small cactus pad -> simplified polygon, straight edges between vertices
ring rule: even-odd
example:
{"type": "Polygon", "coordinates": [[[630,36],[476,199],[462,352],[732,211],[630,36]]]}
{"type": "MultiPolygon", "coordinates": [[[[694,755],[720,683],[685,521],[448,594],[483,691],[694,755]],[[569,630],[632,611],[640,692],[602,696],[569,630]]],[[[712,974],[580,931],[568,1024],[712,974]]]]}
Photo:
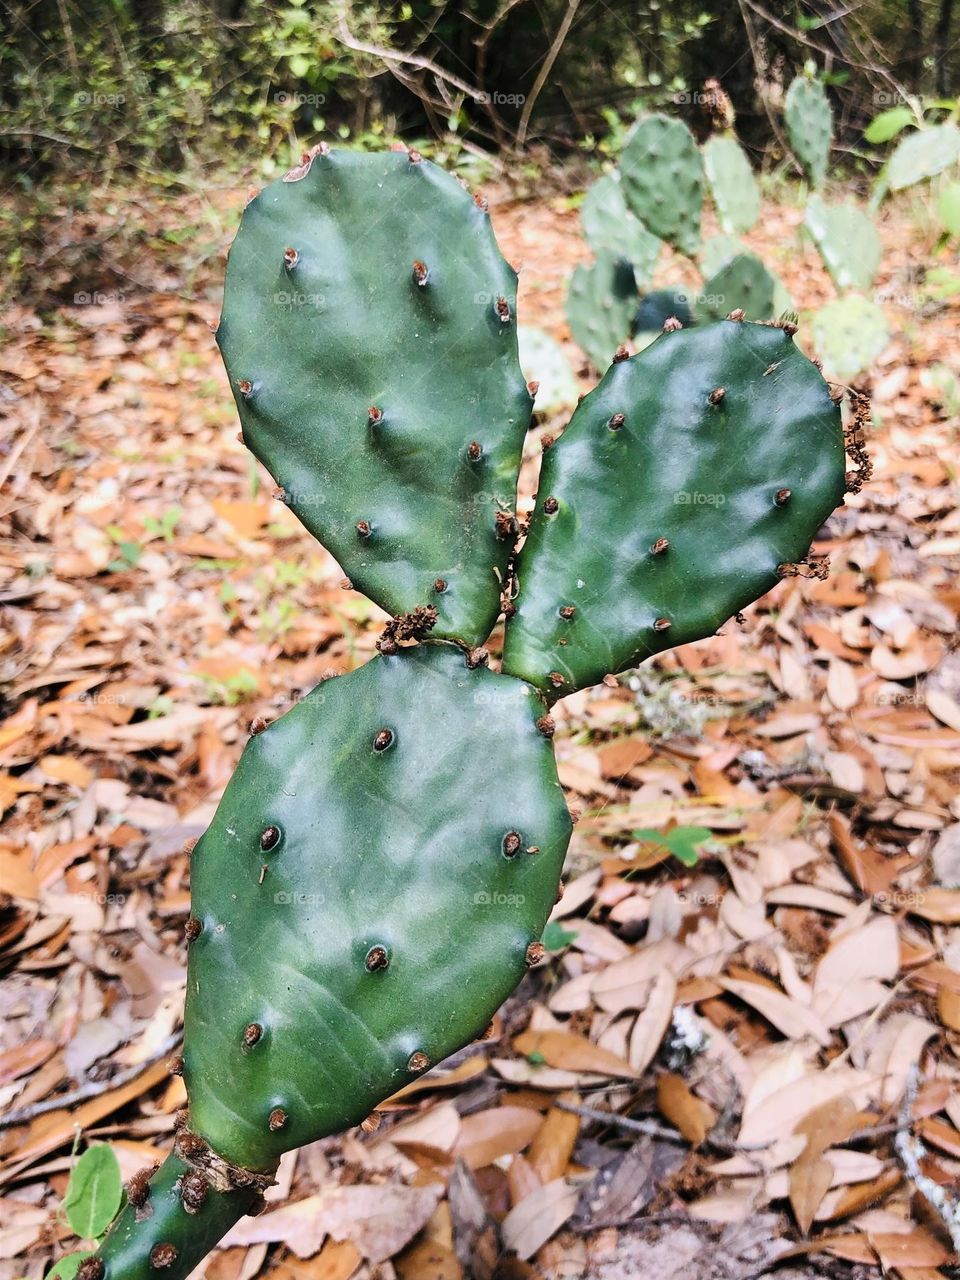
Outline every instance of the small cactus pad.
{"type": "Polygon", "coordinates": [[[585,237],[596,255],[605,251],[628,260],[634,269],[638,285],[646,284],[653,276],[662,241],[645,228],[627,207],[620,181],[611,174],[598,179],[588,190],[581,207],[581,221],[585,237]]]}
{"type": "Polygon", "coordinates": [[[586,353],[598,370],[603,371],[608,367],[616,350],[628,335],[637,303],[637,291],[633,268],[628,261],[602,250],[591,265],[579,264],[572,276],[566,304],[568,322],[573,338],[586,353]]]}
{"type": "Polygon", "coordinates": [[[782,328],[731,320],[664,334],[638,356],[613,366],[581,404],[564,433],[544,456],[536,512],[519,559],[517,611],[507,624],[504,670],[532,682],[550,699],[583,688],[667,648],[705,637],[778,582],[778,566],[802,562],[820,525],[843,497],[845,458],[840,413],[821,375],[782,328]]]}
{"type": "Polygon", "coordinates": [[[703,163],[720,224],[725,232],[734,235],[749,231],[755,224],[760,214],[761,204],[760,191],[747,157],[736,140],[727,136],[713,136],[703,146],[703,163]]]}
{"type": "Polygon", "coordinates": [[[700,240],[700,224],[703,196],[703,168],[700,152],[689,129],[681,122],[659,114],[654,114],[641,121],[632,132],[621,156],[620,167],[623,192],[628,206],[646,228],[689,257],[696,253],[700,240]]]}
{"type": "Polygon", "coordinates": [[[162,1277],[180,1277],[188,1275],[237,1220],[253,1208],[257,1197],[255,1186],[219,1191],[203,1174],[175,1155],[170,1155],[148,1182],[137,1180],[138,1194],[134,1197],[132,1192],[95,1256],[103,1263],[103,1280],[158,1280],[162,1277]]]}
{"type": "Polygon", "coordinates": [[[833,128],[833,111],[822,83],[802,74],[794,79],[789,88],[784,103],[784,116],[791,147],[812,185],[816,187],[821,185],[826,175],[833,128]]]}
{"type": "Polygon", "coordinates": [[[183,1058],[191,1128],[223,1157],[248,1169],[269,1169],[282,1152],[361,1122],[380,1101],[478,1035],[524,974],[528,947],[538,939],[553,905],[570,829],[550,741],[536,724],[546,709],[533,688],[474,664],[455,646],[429,644],[374,659],[353,673],[323,682],[291,711],[249,741],[212,821],[191,857],[192,912],[203,928],[190,944],[183,1058]]]}
{"type": "Polygon", "coordinates": [[[705,282],[698,302],[700,314],[709,319],[720,319],[737,309],[742,310],[748,320],[767,320],[773,317],[776,281],[756,255],[746,253],[733,258],[714,276],[705,282]]]}
{"type": "Polygon", "coordinates": [[[947,123],[907,133],[899,143],[889,161],[888,176],[890,188],[895,192],[937,175],[947,169],[960,158],[960,128],[952,124],[947,123]]]}
{"type": "Polygon", "coordinates": [[[694,323],[693,300],[688,291],[681,289],[662,289],[652,291],[641,298],[640,305],[634,317],[632,328],[634,335],[643,334],[660,333],[663,329],[664,324],[673,319],[678,320],[682,326],[686,327],[694,323]]]}
{"type": "Polygon", "coordinates": [[[813,194],[808,201],[805,214],[805,225],[816,245],[827,269],[838,289],[868,289],[875,278],[882,256],[882,243],[871,219],[853,204],[829,205],[818,195],[813,194]]]}
{"type": "Polygon", "coordinates": [[[500,255],[487,214],[451,176],[412,153],[320,152],[250,202],[231,250],[218,340],[235,395],[246,442],[281,486],[287,505],[334,555],[353,584],[396,617],[428,604],[439,611],[433,634],[474,646],[487,637],[496,616],[510,548],[495,526],[502,503],[512,508],[523,440],[533,407],[516,355],[516,275],[500,255]],[[448,587],[435,599],[431,585],[440,578],[448,587]]]}
{"type": "Polygon", "coordinates": [[[883,352],[890,340],[890,332],[884,309],[872,300],[852,294],[833,301],[818,309],[813,318],[814,347],[828,374],[846,383],[869,369],[883,352]]]}

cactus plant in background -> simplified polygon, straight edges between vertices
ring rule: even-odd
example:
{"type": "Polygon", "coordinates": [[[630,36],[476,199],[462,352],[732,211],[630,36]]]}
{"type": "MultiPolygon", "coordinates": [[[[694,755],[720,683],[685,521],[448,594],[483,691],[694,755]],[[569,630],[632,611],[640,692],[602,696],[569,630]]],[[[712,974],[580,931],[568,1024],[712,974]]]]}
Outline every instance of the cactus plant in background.
{"type": "Polygon", "coordinates": [[[571,826],[553,759],[551,703],[670,646],[705,636],[786,574],[821,572],[807,547],[845,488],[842,416],[821,375],[792,342],[794,328],[730,319],[661,335],[640,357],[617,351],[613,366],[546,455],[536,512],[525,546],[514,514],[521,438],[531,421],[531,396],[518,372],[511,281],[482,210],[419,156],[315,154],[248,206],[231,258],[220,339],[249,441],[286,487],[323,496],[318,513],[293,505],[352,575],[393,610],[374,659],[350,674],[325,681],[274,725],[257,724],[209,827],[192,854],[183,1073],[188,1099],[172,1152],[159,1169],[136,1176],[106,1240],[78,1269],[79,1280],[181,1280],[244,1213],[255,1211],[284,1151],[346,1128],[480,1033],[527,968],[544,956],[540,936],[554,901],[571,826]],[[502,674],[470,643],[485,638],[501,608],[507,624],[502,674]],[[271,300],[293,270],[301,291],[324,296],[307,314],[271,300]],[[359,513],[371,534],[352,528],[359,513]]]}
{"type": "Polygon", "coordinates": [[[833,113],[823,85],[809,73],[794,79],[787,92],[784,105],[784,117],[790,144],[808,179],[814,187],[821,186],[826,176],[833,126],[833,113]]]}
{"type": "Polygon", "coordinates": [[[838,289],[867,289],[873,283],[882,258],[882,243],[871,219],[852,203],[830,206],[817,195],[812,195],[807,204],[805,215],[805,225],[819,251],[825,265],[838,289]]]}
{"type": "Polygon", "coordinates": [[[620,158],[621,180],[627,202],[635,215],[648,230],[689,257],[695,254],[700,243],[700,224],[703,199],[703,163],[693,135],[683,123],[661,114],[654,114],[641,121],[632,132],[620,158]]]}
{"type": "Polygon", "coordinates": [[[703,164],[720,224],[724,232],[734,236],[748,231],[758,222],[761,206],[761,194],[749,162],[738,142],[732,136],[718,135],[708,139],[703,148],[703,164]]]}

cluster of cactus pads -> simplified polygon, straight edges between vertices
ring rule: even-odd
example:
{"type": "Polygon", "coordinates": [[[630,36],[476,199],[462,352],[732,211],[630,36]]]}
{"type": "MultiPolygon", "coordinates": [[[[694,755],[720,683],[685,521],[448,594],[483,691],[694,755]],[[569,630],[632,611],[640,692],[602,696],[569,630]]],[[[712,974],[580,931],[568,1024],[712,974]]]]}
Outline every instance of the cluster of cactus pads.
{"type": "Polygon", "coordinates": [[[383,1101],[478,1036],[528,968],[544,959],[541,933],[557,897],[571,823],[555,770],[551,703],[670,646],[706,636],[787,574],[819,571],[805,556],[816,532],[850,485],[840,408],[818,370],[793,343],[793,325],[748,324],[740,314],[687,331],[673,326],[636,358],[622,351],[548,451],[530,530],[515,515],[520,453],[533,408],[517,359],[515,275],[500,256],[484,201],[414,152],[362,155],[317,148],[248,205],[230,257],[219,339],[248,445],[272,473],[292,510],[391,619],[370,663],[324,682],[272,725],[257,723],[209,828],[192,852],[187,991],[182,1071],[189,1100],[171,1153],[160,1169],[137,1176],[102,1248],[81,1265],[80,1280],[181,1280],[245,1212],[255,1212],[284,1152],[361,1122],[383,1101]],[[507,620],[503,669],[495,674],[481,645],[501,615],[507,620]]]}
{"type": "MultiPolygon", "coordinates": [[[[702,281],[695,290],[679,298],[687,313],[673,312],[685,324],[714,320],[736,308],[755,321],[791,314],[791,300],[780,278],[738,238],[755,227],[761,212],[760,190],[749,162],[729,126],[699,146],[684,122],[654,113],[636,124],[622,153],[618,171],[600,178],[587,192],[581,214],[584,233],[595,255],[593,263],[577,267],[570,284],[567,315],[573,337],[599,369],[607,359],[611,343],[632,336],[639,348],[659,333],[669,293],[647,293],[663,243],[695,261],[702,281]],[[720,232],[706,239],[701,236],[702,211],[706,191],[712,199],[720,232]]],[[[816,246],[841,296],[819,311],[814,329],[820,355],[829,353],[833,373],[846,379],[869,367],[889,338],[882,308],[862,293],[871,287],[880,263],[881,243],[870,216],[851,202],[829,206],[815,190],[809,195],[804,230],[816,246]]],[[[793,154],[812,188],[818,188],[825,179],[832,136],[832,110],[822,84],[807,73],[794,80],[785,97],[784,118],[793,154]]]]}

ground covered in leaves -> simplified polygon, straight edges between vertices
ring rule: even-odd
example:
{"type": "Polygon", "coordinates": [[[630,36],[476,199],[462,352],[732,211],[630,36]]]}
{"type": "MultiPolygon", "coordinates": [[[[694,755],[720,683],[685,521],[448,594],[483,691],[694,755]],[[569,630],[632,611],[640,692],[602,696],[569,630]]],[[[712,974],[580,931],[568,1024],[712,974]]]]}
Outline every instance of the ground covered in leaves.
{"type": "MultiPolygon", "coordinates": [[[[559,704],[556,746],[569,803],[580,815],[545,957],[497,1018],[492,1038],[463,1051],[386,1105],[373,1126],[285,1157],[265,1214],[243,1222],[203,1267],[210,1280],[377,1277],[425,1280],[502,1277],[748,1277],[877,1273],[928,1280],[951,1263],[960,1153],[960,756],[958,406],[928,376],[945,361],[958,376],[957,307],[920,302],[915,265],[932,247],[904,216],[889,215],[882,286],[898,333],[873,375],[872,482],[831,518],[816,548],[832,562],[828,581],[788,580],[719,635],[559,704]]],[[[149,239],[124,289],[81,288],[67,306],[8,309],[1,365],[0,802],[0,1013],[0,1275],[38,1277],[74,1240],[59,1210],[76,1140],[111,1143],[128,1177],[165,1152],[185,1093],[165,1061],[177,1048],[182,1003],[189,839],[203,832],[256,715],[272,719],[325,676],[369,659],[385,616],[341,584],[342,573],[272,496],[273,483],[245,454],[212,335],[221,264],[198,265],[195,243],[158,257],[149,239]]],[[[584,390],[592,381],[561,319],[565,279],[583,252],[575,214],[562,197],[517,205],[502,195],[492,212],[507,257],[522,265],[521,318],[561,338],[584,390]]],[[[798,209],[770,206],[755,241],[806,305],[830,297],[830,283],[797,239],[798,209]]],[[[558,429],[560,414],[531,435],[522,509],[529,509],[540,432],[558,429]]],[[[208,236],[226,246],[231,218],[193,213],[208,236]]],[[[184,210],[144,210],[161,236],[184,210]]]]}

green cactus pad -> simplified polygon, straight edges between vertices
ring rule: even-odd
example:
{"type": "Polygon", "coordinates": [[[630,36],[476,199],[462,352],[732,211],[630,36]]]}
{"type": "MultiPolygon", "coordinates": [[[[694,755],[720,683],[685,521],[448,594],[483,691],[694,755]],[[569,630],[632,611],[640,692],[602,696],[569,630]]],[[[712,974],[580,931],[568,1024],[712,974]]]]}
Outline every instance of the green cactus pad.
{"type": "Polygon", "coordinates": [[[96,1255],[104,1265],[104,1280],[156,1280],[157,1275],[186,1276],[240,1218],[254,1207],[258,1192],[252,1188],[219,1191],[189,1165],[175,1155],[170,1155],[141,1192],[143,1199],[140,1206],[128,1201],[116,1219],[96,1255]]]}
{"type": "Polygon", "coordinates": [[[640,122],[633,131],[623,151],[620,162],[621,182],[627,205],[646,228],[688,256],[695,255],[700,241],[700,225],[703,195],[703,167],[699,150],[689,129],[681,122],[656,113],[640,122]]]}
{"type": "Polygon", "coordinates": [[[705,144],[702,151],[704,168],[721,226],[728,234],[739,234],[750,230],[758,219],[761,207],[760,191],[747,157],[735,139],[727,136],[713,136],[705,144]]]}
{"type": "Polygon", "coordinates": [[[633,320],[632,329],[634,335],[659,334],[668,320],[676,319],[685,327],[694,323],[693,299],[687,290],[679,289],[663,289],[652,291],[641,298],[640,305],[633,320]]]}
{"type": "Polygon", "coordinates": [[[633,266],[638,286],[648,283],[653,275],[662,244],[661,240],[646,229],[627,207],[620,182],[612,174],[601,178],[588,189],[581,208],[581,221],[585,237],[595,254],[607,252],[628,260],[633,266]]]}
{"type": "Polygon", "coordinates": [[[826,175],[833,128],[833,112],[824,87],[820,82],[804,76],[797,76],[790,85],[785,99],[784,114],[790,145],[813,186],[820,186],[826,175]]]}
{"type": "Polygon", "coordinates": [[[513,507],[521,448],[533,406],[518,364],[515,311],[516,275],[499,253],[487,213],[447,173],[411,154],[320,153],[255,198],[246,208],[228,263],[223,314],[217,336],[243,424],[244,439],[282,487],[288,505],[338,560],[353,584],[395,616],[429,604],[439,611],[434,634],[474,645],[486,638],[496,616],[510,545],[498,536],[497,513],[513,507]]]}
{"type": "Polygon", "coordinates": [[[960,158],[960,129],[951,124],[943,124],[911,132],[900,141],[890,159],[887,172],[890,188],[894,191],[901,190],[943,172],[960,158]]]}
{"type": "Polygon", "coordinates": [[[744,242],[736,237],[721,233],[705,239],[701,247],[699,257],[699,267],[705,279],[713,276],[735,257],[750,251],[744,242]]]}
{"type": "Polygon", "coordinates": [[[731,260],[714,276],[704,283],[697,310],[708,319],[721,319],[737,308],[744,311],[746,318],[753,320],[768,320],[773,317],[776,281],[756,256],[748,253],[739,255],[731,260]]]}
{"type": "Polygon", "coordinates": [[[816,245],[831,277],[839,289],[868,289],[875,277],[882,257],[882,243],[871,219],[853,204],[829,205],[818,195],[812,195],[808,201],[805,214],[805,225],[816,245]]]}
{"type": "Polygon", "coordinates": [[[529,685],[468,664],[454,646],[429,644],[371,661],[351,674],[327,681],[248,744],[210,825],[191,858],[192,916],[201,928],[190,947],[183,1059],[191,1128],[227,1159],[248,1169],[269,1169],[281,1153],[360,1122],[375,1105],[478,1035],[524,974],[528,948],[537,941],[553,905],[570,829],[550,741],[536,726],[545,706],[529,685]]]}
{"type": "Polygon", "coordinates": [[[631,321],[637,306],[637,291],[633,268],[629,262],[606,251],[599,252],[594,263],[577,265],[572,276],[566,303],[567,318],[573,338],[585,352],[598,370],[603,371],[608,367],[617,349],[629,334],[631,321]]]}
{"type": "Polygon", "coordinates": [[[557,443],[545,453],[536,510],[519,561],[517,611],[507,624],[504,669],[556,697],[599,681],[605,674],[626,669],[665,649],[710,635],[733,614],[777,584],[779,565],[800,563],[822,522],[843,498],[845,458],[840,412],[819,372],[779,327],[725,321],[663,335],[637,357],[614,365],[595,390],[585,398],[557,443]]]}
{"type": "Polygon", "coordinates": [[[816,312],[813,319],[813,333],[815,349],[828,374],[845,383],[870,368],[886,347],[890,340],[890,331],[883,308],[872,301],[857,295],[850,295],[827,304],[816,312]]]}

